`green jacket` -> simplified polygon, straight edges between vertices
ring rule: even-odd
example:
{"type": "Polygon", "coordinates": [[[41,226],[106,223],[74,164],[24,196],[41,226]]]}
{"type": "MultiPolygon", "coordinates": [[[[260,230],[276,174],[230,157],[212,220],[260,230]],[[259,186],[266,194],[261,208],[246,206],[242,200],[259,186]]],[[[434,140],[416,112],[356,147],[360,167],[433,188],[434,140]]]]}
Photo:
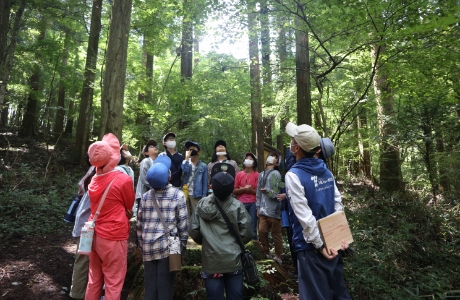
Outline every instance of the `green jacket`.
{"type": "MultiPolygon", "coordinates": [[[[215,203],[215,198],[212,194],[199,202],[191,217],[189,229],[189,234],[196,243],[202,245],[202,271],[209,274],[226,273],[242,270],[242,266],[240,258],[241,248],[229,230],[215,203]]],[[[234,227],[236,232],[239,232],[244,244],[248,243],[252,238],[253,234],[251,226],[251,218],[244,206],[239,200],[230,196],[220,203],[234,227]]]]}

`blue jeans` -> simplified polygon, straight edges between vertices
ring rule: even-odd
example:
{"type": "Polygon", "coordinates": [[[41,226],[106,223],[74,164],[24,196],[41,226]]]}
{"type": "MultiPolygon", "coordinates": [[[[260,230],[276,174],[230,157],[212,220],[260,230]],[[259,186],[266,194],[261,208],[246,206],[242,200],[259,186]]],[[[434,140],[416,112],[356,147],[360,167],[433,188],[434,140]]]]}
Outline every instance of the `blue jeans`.
{"type": "Polygon", "coordinates": [[[257,231],[257,214],[256,203],[246,203],[244,205],[249,214],[251,218],[252,227],[253,231],[253,240],[258,240],[257,231]]]}
{"type": "Polygon", "coordinates": [[[205,279],[206,291],[206,300],[224,300],[224,288],[226,293],[226,300],[243,300],[243,274],[224,273],[222,277],[213,278],[209,277],[205,279]]]}

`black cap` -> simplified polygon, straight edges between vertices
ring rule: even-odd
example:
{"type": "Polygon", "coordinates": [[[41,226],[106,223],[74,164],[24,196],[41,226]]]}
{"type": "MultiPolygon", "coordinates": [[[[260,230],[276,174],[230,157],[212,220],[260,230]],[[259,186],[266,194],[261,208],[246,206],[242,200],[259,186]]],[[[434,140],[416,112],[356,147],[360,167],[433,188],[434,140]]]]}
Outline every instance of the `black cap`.
{"type": "Polygon", "coordinates": [[[156,148],[157,146],[157,142],[154,140],[149,140],[146,145],[146,149],[147,148],[151,145],[155,146],[156,148]]]}
{"type": "Polygon", "coordinates": [[[222,145],[226,148],[227,148],[226,143],[226,142],[222,140],[218,140],[218,142],[217,140],[214,147],[214,151],[216,147],[217,149],[217,146],[222,145]]]}
{"type": "Polygon", "coordinates": [[[174,136],[172,137],[176,138],[176,134],[173,132],[169,132],[165,134],[163,138],[163,142],[165,142],[166,138],[170,136],[174,136]]]}
{"type": "Polygon", "coordinates": [[[232,194],[234,187],[234,179],[229,173],[225,172],[219,172],[213,177],[211,181],[214,195],[216,197],[221,201],[225,200],[226,198],[232,194]]]}
{"type": "Polygon", "coordinates": [[[188,141],[186,141],[184,147],[185,145],[185,147],[188,151],[189,147],[194,146],[198,149],[199,152],[201,149],[200,145],[196,142],[188,141]]]}
{"type": "Polygon", "coordinates": [[[234,178],[235,178],[235,171],[234,167],[230,164],[226,163],[217,163],[212,167],[211,172],[211,178],[213,178],[216,174],[221,172],[225,172],[229,174],[234,178]]]}

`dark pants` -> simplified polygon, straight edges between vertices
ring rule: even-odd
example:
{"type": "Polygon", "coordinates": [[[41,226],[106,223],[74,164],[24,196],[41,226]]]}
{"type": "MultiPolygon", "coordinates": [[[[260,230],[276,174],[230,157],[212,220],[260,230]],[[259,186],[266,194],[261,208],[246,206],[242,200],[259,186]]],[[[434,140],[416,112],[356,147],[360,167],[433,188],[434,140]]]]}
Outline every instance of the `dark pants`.
{"type": "Polygon", "coordinates": [[[257,231],[257,223],[258,219],[257,216],[257,212],[256,203],[245,203],[244,205],[249,214],[251,218],[252,227],[253,231],[253,240],[258,240],[257,231]]]}
{"type": "Polygon", "coordinates": [[[144,300],[162,300],[173,299],[175,276],[176,278],[176,272],[169,272],[169,257],[158,260],[148,261],[144,261],[144,283],[145,293],[144,300]]]}
{"type": "Polygon", "coordinates": [[[297,251],[299,282],[299,300],[340,300],[351,299],[344,284],[343,273],[343,262],[341,254],[332,260],[326,259],[322,254],[318,254],[312,250],[297,251]]]}
{"type": "Polygon", "coordinates": [[[223,299],[232,300],[243,300],[243,274],[224,273],[222,277],[213,278],[209,277],[205,279],[206,289],[206,299],[209,300],[225,300],[223,299]],[[224,288],[226,293],[226,298],[224,298],[224,288]]]}

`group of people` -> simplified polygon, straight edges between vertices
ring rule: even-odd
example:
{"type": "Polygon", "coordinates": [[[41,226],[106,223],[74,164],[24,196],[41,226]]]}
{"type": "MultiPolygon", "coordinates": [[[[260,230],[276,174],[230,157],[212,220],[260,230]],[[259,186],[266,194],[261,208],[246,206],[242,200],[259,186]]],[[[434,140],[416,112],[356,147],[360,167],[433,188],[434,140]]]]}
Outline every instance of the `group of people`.
{"type": "MultiPolygon", "coordinates": [[[[127,267],[127,241],[129,234],[130,220],[136,223],[136,237],[143,253],[145,299],[172,299],[176,273],[170,271],[169,257],[172,239],[180,242],[181,254],[185,255],[189,235],[198,244],[202,245],[202,277],[205,281],[207,299],[243,299],[243,277],[240,247],[221,213],[225,214],[234,230],[239,234],[244,244],[252,241],[258,241],[264,254],[281,264],[283,250],[281,224],[281,211],[284,206],[288,210],[290,226],[288,232],[291,250],[297,257],[300,299],[350,299],[343,281],[343,262],[339,251],[325,248],[315,221],[342,209],[341,197],[333,178],[324,161],[327,150],[319,134],[311,126],[288,123],[286,131],[292,139],[286,163],[290,168],[285,177],[285,189],[279,167],[283,157],[278,151],[271,151],[265,161],[265,170],[258,174],[257,169],[258,161],[255,154],[246,152],[241,172],[235,161],[230,158],[225,141],[219,139],[215,144],[211,162],[206,164],[200,160],[201,147],[199,143],[191,141],[185,143],[185,157],[176,150],[176,133],[170,132],[162,137],[164,151],[160,152],[156,140],[149,140],[143,149],[144,158],[140,163],[139,176],[134,193],[134,172],[129,166],[131,155],[126,145],[121,146],[117,138],[111,134],[105,135],[102,140],[94,143],[88,149],[87,158],[91,167],[79,183],[79,195],[83,197],[78,208],[73,236],[78,237],[83,224],[97,215],[92,251],[89,256],[79,254],[77,249],[70,296],[77,299],[100,300],[104,288],[106,300],[120,298],[127,267]],[[269,232],[273,238],[275,254],[270,257],[269,232]],[[98,211],[99,200],[105,197],[102,208],[98,211]]],[[[343,241],[341,251],[349,246],[343,241]]]]}

